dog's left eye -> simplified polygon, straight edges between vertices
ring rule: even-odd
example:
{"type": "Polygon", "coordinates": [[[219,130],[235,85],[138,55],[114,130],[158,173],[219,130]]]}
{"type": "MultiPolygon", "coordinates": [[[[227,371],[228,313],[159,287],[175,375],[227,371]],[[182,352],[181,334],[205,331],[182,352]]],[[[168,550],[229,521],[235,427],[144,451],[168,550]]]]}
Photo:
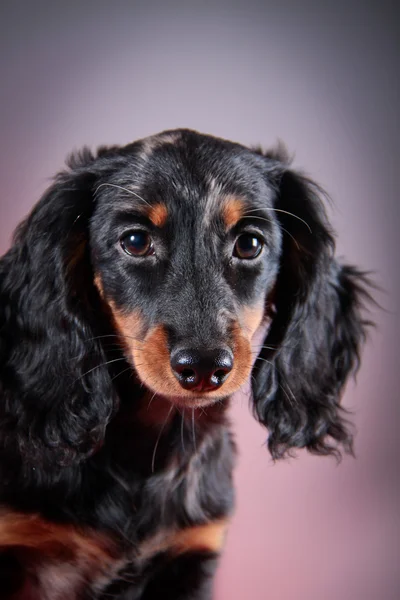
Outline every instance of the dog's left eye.
{"type": "Polygon", "coordinates": [[[136,230],[138,231],[131,231],[126,233],[120,238],[120,242],[121,246],[126,253],[131,256],[141,257],[145,257],[154,254],[154,250],[152,238],[151,239],[150,235],[145,231],[136,230]]]}
{"type": "Polygon", "coordinates": [[[253,234],[241,234],[237,239],[234,246],[233,255],[238,258],[247,260],[256,258],[261,252],[263,247],[263,243],[258,237],[253,234]]]}

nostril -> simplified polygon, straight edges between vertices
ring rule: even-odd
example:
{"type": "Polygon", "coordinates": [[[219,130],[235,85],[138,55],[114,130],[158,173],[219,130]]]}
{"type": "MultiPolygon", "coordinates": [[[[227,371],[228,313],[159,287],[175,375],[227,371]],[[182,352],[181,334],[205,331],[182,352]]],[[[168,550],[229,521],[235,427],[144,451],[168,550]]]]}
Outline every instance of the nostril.
{"type": "Polygon", "coordinates": [[[216,388],[220,387],[226,380],[231,370],[233,365],[230,368],[226,367],[222,369],[220,368],[213,372],[211,375],[209,382],[210,386],[216,388]]]}
{"type": "Polygon", "coordinates": [[[185,368],[180,371],[180,375],[186,379],[190,378],[191,377],[195,377],[195,372],[193,369],[189,369],[185,368]]]}
{"type": "Polygon", "coordinates": [[[219,369],[213,373],[213,377],[214,377],[218,380],[220,380],[224,378],[230,371],[230,369],[219,369]]]}
{"type": "Polygon", "coordinates": [[[199,361],[199,357],[195,351],[188,349],[182,349],[176,351],[171,354],[170,362],[173,373],[181,385],[185,389],[193,389],[199,384],[199,378],[197,370],[197,365],[199,361]]]}

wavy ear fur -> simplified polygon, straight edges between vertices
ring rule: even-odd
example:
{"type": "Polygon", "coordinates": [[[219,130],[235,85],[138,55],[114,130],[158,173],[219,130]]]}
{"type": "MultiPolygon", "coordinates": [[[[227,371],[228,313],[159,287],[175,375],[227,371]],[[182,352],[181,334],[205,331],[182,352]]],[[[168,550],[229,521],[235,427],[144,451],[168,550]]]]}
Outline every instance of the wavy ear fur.
{"type": "Polygon", "coordinates": [[[279,173],[275,208],[282,226],[283,242],[280,270],[273,298],[275,315],[253,371],[253,398],[256,417],[269,429],[268,446],[273,458],[281,458],[293,448],[305,448],[314,453],[340,455],[340,446],[347,452],[352,452],[352,435],[339,402],[347,376],[358,368],[360,347],[365,338],[366,327],[369,323],[362,318],[363,303],[371,299],[367,290],[368,282],[364,274],[352,267],[340,265],[334,258],[334,241],[321,200],[322,190],[307,178],[291,170],[274,156],[269,154],[273,174],[279,173]]]}
{"type": "Polygon", "coordinates": [[[13,246],[0,261],[0,427],[1,451],[10,457],[10,464],[20,461],[24,464],[71,464],[87,456],[102,439],[106,425],[113,411],[113,391],[107,369],[97,367],[106,361],[92,324],[92,315],[98,308],[98,297],[90,283],[93,279],[88,241],[88,222],[94,206],[93,191],[98,178],[111,163],[100,158],[107,152],[103,148],[96,160],[87,149],[69,160],[71,170],[59,174],[52,186],[17,230],[13,246]]]}

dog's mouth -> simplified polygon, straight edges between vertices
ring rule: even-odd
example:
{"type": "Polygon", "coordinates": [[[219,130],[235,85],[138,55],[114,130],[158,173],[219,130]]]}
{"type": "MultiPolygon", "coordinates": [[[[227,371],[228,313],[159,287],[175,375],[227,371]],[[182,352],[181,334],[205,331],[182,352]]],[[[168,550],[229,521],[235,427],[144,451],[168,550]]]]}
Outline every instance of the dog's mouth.
{"type": "Polygon", "coordinates": [[[184,409],[195,409],[204,408],[212,405],[217,402],[221,402],[226,396],[218,397],[220,398],[211,397],[207,394],[201,395],[193,395],[189,397],[185,396],[167,396],[160,394],[160,396],[166,400],[172,405],[179,408],[184,409]]]}
{"type": "Polygon", "coordinates": [[[180,347],[169,351],[166,331],[163,326],[157,326],[148,332],[143,341],[139,343],[131,342],[127,348],[130,359],[142,383],[156,394],[169,399],[172,403],[183,407],[204,406],[231,395],[245,383],[250,373],[252,362],[252,355],[250,342],[241,334],[239,330],[234,332],[231,344],[211,349],[188,348],[180,347]]]}
{"type": "Polygon", "coordinates": [[[212,339],[207,347],[202,347],[184,344],[171,348],[169,343],[167,330],[162,324],[149,328],[145,327],[139,313],[123,315],[112,306],[115,325],[124,347],[126,356],[134,368],[141,383],[156,395],[169,400],[171,404],[184,408],[203,407],[214,403],[230,396],[246,383],[251,371],[254,355],[252,340],[254,333],[263,320],[263,310],[261,305],[251,311],[251,319],[244,316],[241,323],[234,323],[231,327],[226,341],[212,344],[212,339]]]}

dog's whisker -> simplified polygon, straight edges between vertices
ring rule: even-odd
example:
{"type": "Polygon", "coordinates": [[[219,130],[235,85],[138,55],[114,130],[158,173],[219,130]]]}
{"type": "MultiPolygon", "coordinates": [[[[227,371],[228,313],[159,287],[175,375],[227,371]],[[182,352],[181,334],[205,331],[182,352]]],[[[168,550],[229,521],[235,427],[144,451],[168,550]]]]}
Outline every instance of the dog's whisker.
{"type": "MultiPolygon", "coordinates": [[[[291,233],[281,225],[280,224],[280,229],[286,233],[288,235],[289,235],[296,245],[297,248],[300,252],[300,247],[297,241],[291,233]]],[[[272,222],[271,220],[264,217],[254,216],[249,214],[247,218],[257,219],[264,220],[262,221],[268,222],[272,222]]],[[[246,218],[246,216],[245,214],[243,218],[246,218]]]]}
{"type": "Polygon", "coordinates": [[[150,207],[151,207],[151,204],[135,192],[123,186],[106,182],[101,184],[96,188],[95,195],[97,194],[99,189],[104,186],[107,186],[119,189],[124,191],[136,197],[144,203],[150,207]]]}
{"type": "MultiPolygon", "coordinates": [[[[282,379],[283,380],[284,378],[281,372],[274,363],[264,358],[258,356],[258,360],[262,361],[268,364],[274,369],[276,370],[276,371],[282,379]]],[[[285,385],[290,393],[296,405],[298,402],[287,381],[284,381],[285,385]]],[[[279,387],[280,387],[288,399],[291,405],[293,405],[293,404],[283,386],[284,385],[279,382],[278,383],[279,387]]]]}
{"type": "Polygon", "coordinates": [[[90,373],[97,369],[119,361],[123,361],[127,360],[123,357],[122,357],[108,361],[105,362],[98,365],[97,365],[84,373],[79,377],[75,380],[75,382],[78,381],[90,373]]]}
{"type": "Polygon", "coordinates": [[[247,212],[240,217],[243,218],[247,218],[256,219],[264,221],[268,223],[273,223],[273,220],[266,217],[256,216],[258,215],[252,215],[248,214],[249,211],[247,212]]]}
{"type": "Polygon", "coordinates": [[[122,337],[124,338],[131,339],[137,342],[144,342],[143,340],[135,336],[130,335],[124,333],[123,336],[120,334],[106,334],[88,338],[87,337],[85,341],[90,341],[108,338],[110,337],[114,337],[119,339],[120,340],[121,340],[121,345],[123,345],[123,341],[121,339],[122,337]]]}
{"type": "Polygon", "coordinates": [[[195,429],[195,423],[194,406],[192,409],[192,420],[191,418],[192,424],[192,433],[193,439],[194,453],[197,454],[196,440],[195,429]]]}
{"type": "Polygon", "coordinates": [[[181,438],[182,452],[185,453],[184,434],[184,409],[185,411],[184,407],[181,414],[181,438]]]}
{"type": "Polygon", "coordinates": [[[151,472],[154,473],[155,465],[155,459],[158,446],[163,432],[168,421],[172,411],[174,407],[175,406],[171,405],[165,420],[159,432],[154,448],[152,456],[151,467],[151,472]]]}
{"type": "Polygon", "coordinates": [[[287,398],[291,406],[297,405],[299,404],[296,398],[286,381],[285,384],[294,402],[293,403],[289,395],[285,389],[283,385],[283,383],[278,382],[279,387],[280,387],[287,398]]]}
{"type": "Polygon", "coordinates": [[[151,398],[148,404],[147,409],[148,411],[153,400],[157,394],[157,392],[154,392],[154,393],[151,398]]]}
{"type": "MultiPolygon", "coordinates": [[[[120,347],[116,347],[112,348],[107,346],[105,349],[107,353],[110,352],[116,352],[118,351],[120,352],[124,349],[120,347]]],[[[67,362],[81,360],[82,356],[81,355],[77,355],[67,359],[67,362]]],[[[96,350],[92,350],[91,352],[85,353],[85,356],[97,356],[98,354],[96,350]]]]}
{"type": "MultiPolygon", "coordinates": [[[[274,346],[264,345],[259,347],[261,349],[265,349],[274,350],[278,348],[278,346],[274,346]]],[[[251,353],[255,354],[258,354],[258,350],[251,353]]]]}
{"type": "Polygon", "coordinates": [[[312,230],[309,224],[303,219],[297,215],[294,214],[288,211],[282,209],[272,208],[266,208],[266,210],[272,210],[270,211],[280,212],[286,214],[295,218],[303,223],[308,229],[311,234],[312,234],[312,230]]]}
{"type": "Polygon", "coordinates": [[[128,371],[131,371],[132,369],[133,368],[129,367],[127,368],[126,368],[121,371],[111,378],[111,381],[113,381],[119,376],[128,371]]]}
{"type": "MultiPolygon", "coordinates": [[[[296,350],[299,346],[299,344],[290,345],[286,344],[281,344],[283,345],[272,346],[264,345],[253,351],[250,352],[254,356],[258,356],[259,354],[259,350],[263,349],[272,350],[272,351],[277,350],[285,349],[292,350],[296,350]]],[[[309,350],[302,349],[302,354],[308,354],[312,356],[317,356],[317,351],[309,349],[309,350]]],[[[260,359],[262,358],[261,356],[260,359]]]]}
{"type": "Polygon", "coordinates": [[[262,209],[257,208],[251,210],[247,210],[244,216],[250,216],[249,213],[253,212],[257,212],[261,210],[264,210],[278,212],[286,214],[295,218],[302,222],[307,227],[311,234],[312,234],[312,230],[308,223],[305,220],[291,212],[281,209],[270,207],[262,207],[262,209]]]}

